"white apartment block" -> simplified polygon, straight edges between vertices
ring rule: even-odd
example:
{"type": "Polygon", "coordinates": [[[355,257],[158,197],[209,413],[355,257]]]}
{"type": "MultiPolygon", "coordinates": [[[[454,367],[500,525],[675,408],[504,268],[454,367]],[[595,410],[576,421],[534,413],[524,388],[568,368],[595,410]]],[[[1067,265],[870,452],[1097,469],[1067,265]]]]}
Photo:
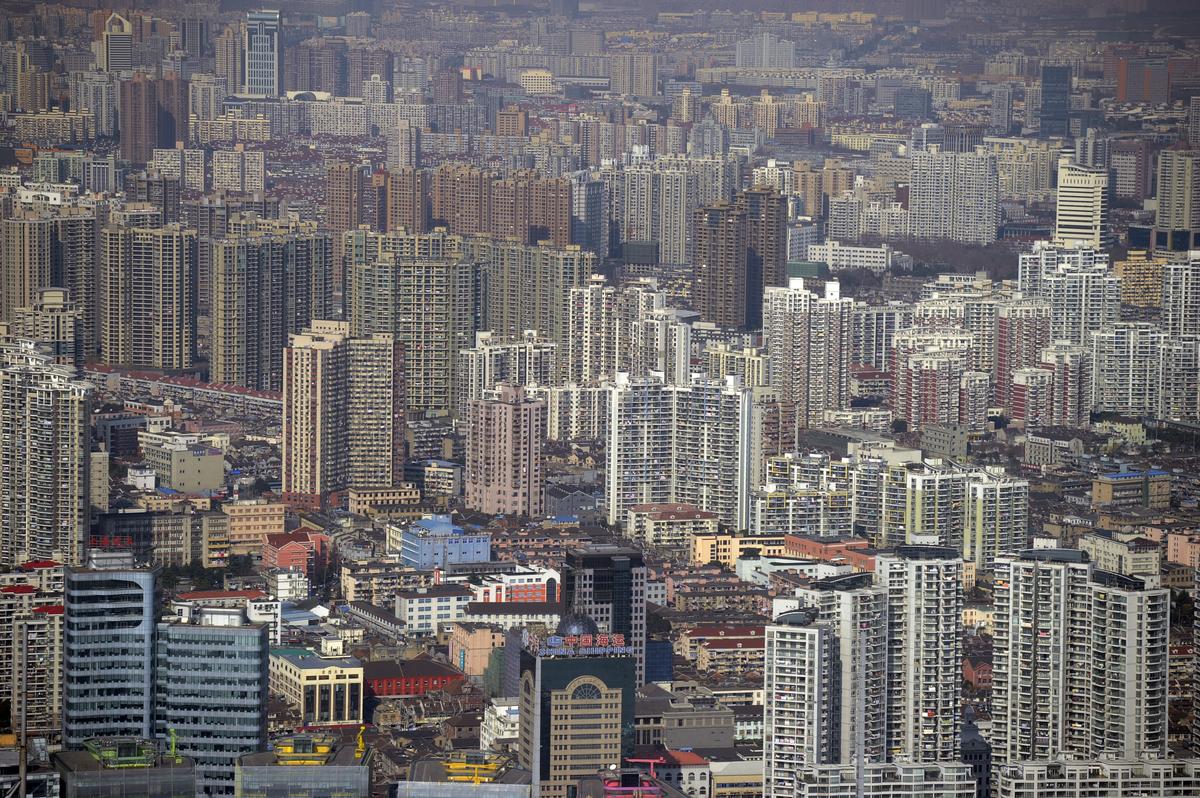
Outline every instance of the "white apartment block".
{"type": "Polygon", "coordinates": [[[788,287],[766,287],[763,298],[763,334],[768,360],[768,384],[777,389],[783,401],[795,404],[800,425],[820,424],[825,411],[841,409],[849,404],[849,371],[852,336],[851,320],[854,300],[841,297],[838,282],[825,282],[822,295],[806,288],[803,278],[793,278],[788,287]]]}
{"type": "Polygon", "coordinates": [[[1095,570],[1082,551],[1045,548],[997,558],[995,562],[996,585],[994,650],[992,756],[999,764],[1066,756],[1093,759],[1103,757],[1134,758],[1167,756],[1167,650],[1169,634],[1169,590],[1146,588],[1141,579],[1095,570]]]}

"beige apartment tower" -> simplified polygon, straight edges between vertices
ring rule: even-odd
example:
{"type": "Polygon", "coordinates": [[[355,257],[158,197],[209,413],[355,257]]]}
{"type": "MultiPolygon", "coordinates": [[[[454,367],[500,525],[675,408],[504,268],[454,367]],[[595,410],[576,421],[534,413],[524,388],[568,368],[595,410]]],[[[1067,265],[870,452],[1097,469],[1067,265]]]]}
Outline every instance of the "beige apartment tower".
{"type": "Polygon", "coordinates": [[[468,403],[465,476],[467,508],[480,512],[495,515],[516,515],[536,518],[543,514],[543,449],[545,402],[530,399],[519,386],[500,385],[490,397],[468,403]]]}

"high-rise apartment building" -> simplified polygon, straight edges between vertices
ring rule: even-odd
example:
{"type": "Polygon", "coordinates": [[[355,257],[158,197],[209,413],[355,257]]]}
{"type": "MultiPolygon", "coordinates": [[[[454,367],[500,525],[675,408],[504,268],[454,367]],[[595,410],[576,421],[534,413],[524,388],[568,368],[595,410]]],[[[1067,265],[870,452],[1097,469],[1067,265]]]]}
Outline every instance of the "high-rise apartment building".
{"type": "Polygon", "coordinates": [[[678,502],[692,504],[702,510],[718,513],[722,522],[743,530],[748,522],[749,481],[754,437],[751,391],[733,377],[723,381],[709,380],[697,375],[684,385],[667,385],[658,377],[632,377],[620,372],[609,388],[607,495],[609,523],[619,523],[633,504],[678,502]]]}
{"type": "Polygon", "coordinates": [[[933,240],[943,239],[971,245],[986,246],[996,242],[999,219],[999,181],[995,155],[984,153],[943,152],[936,145],[912,154],[910,175],[909,228],[912,238],[933,240]]]}
{"type": "Polygon", "coordinates": [[[622,635],[636,662],[636,676],[639,684],[645,681],[646,649],[646,589],[648,574],[641,552],[635,549],[609,545],[593,545],[568,551],[563,565],[562,578],[563,606],[566,612],[582,615],[592,619],[602,633],[622,635]]]}
{"type": "Polygon", "coordinates": [[[1067,341],[1055,341],[1042,351],[1039,367],[1051,372],[1050,425],[1055,426],[1079,427],[1087,424],[1092,407],[1092,365],[1089,354],[1090,348],[1067,341]]]}
{"type": "Polygon", "coordinates": [[[49,356],[53,363],[73,368],[77,371],[83,367],[86,354],[83,338],[83,314],[77,303],[71,301],[69,290],[51,287],[38,290],[38,300],[28,307],[14,309],[12,320],[7,323],[8,333],[14,337],[33,341],[40,352],[49,356]]]}
{"type": "Polygon", "coordinates": [[[0,345],[0,463],[3,463],[0,496],[0,567],[10,569],[29,560],[54,560],[74,565],[82,562],[90,518],[90,405],[93,388],[87,383],[76,381],[74,367],[59,365],[29,342],[18,341],[0,345]]]}
{"type": "Polygon", "coordinates": [[[319,232],[313,223],[279,222],[246,215],[231,225],[227,236],[211,243],[211,303],[212,335],[210,357],[210,377],[214,381],[267,390],[281,390],[283,353],[289,334],[302,331],[313,320],[330,316],[332,297],[332,237],[327,233],[319,232]]]}
{"type": "Polygon", "coordinates": [[[65,578],[65,622],[64,665],[65,687],[63,734],[65,744],[76,748],[87,739],[97,737],[154,737],[154,632],[160,605],[158,569],[68,567],[65,578]]]}
{"type": "Polygon", "coordinates": [[[1200,245],[1200,151],[1176,146],[1161,151],[1158,156],[1157,187],[1157,209],[1155,219],[1153,246],[1156,251],[1188,251],[1200,245]]]}
{"type": "Polygon", "coordinates": [[[996,559],[992,756],[998,764],[1060,757],[1094,759],[1113,757],[1127,760],[1167,756],[1167,653],[1170,619],[1169,590],[1149,587],[1140,579],[1096,570],[1083,553],[1072,549],[1028,550],[996,559]]]}
{"type": "Polygon", "coordinates": [[[768,383],[779,390],[781,400],[797,405],[797,418],[804,426],[822,424],[825,410],[841,409],[849,404],[849,370],[851,354],[853,299],[841,297],[838,282],[826,282],[822,296],[806,288],[802,278],[793,278],[788,288],[767,287],[763,296],[762,327],[768,358],[768,383]]]}
{"type": "Polygon", "coordinates": [[[380,226],[386,231],[403,231],[413,234],[425,233],[429,226],[428,196],[429,190],[429,178],[427,172],[411,167],[401,167],[388,170],[386,181],[386,224],[380,226]]]}
{"type": "Polygon", "coordinates": [[[459,258],[398,257],[392,252],[379,257],[370,256],[364,262],[351,264],[347,280],[351,333],[358,336],[381,332],[392,334],[405,350],[407,404],[410,412],[451,411],[456,407],[454,366],[459,350],[470,347],[475,329],[477,271],[475,265],[459,258]]]}
{"type": "Polygon", "coordinates": [[[1167,340],[1161,328],[1149,322],[1121,322],[1092,332],[1090,337],[1091,395],[1088,410],[1123,413],[1135,416],[1152,416],[1157,413],[1163,376],[1163,348],[1167,340]]]}
{"type": "Polygon", "coordinates": [[[991,467],[970,473],[965,480],[963,503],[964,507],[963,521],[962,552],[964,559],[975,562],[980,568],[990,568],[996,557],[1023,549],[1029,542],[1029,484],[1027,480],[1005,475],[1003,468],[991,467]]]}
{"type": "Polygon", "coordinates": [[[946,762],[960,758],[962,656],[960,627],[963,602],[963,563],[956,549],[925,546],[902,546],[876,557],[876,583],[887,591],[888,611],[886,697],[887,702],[885,740],[887,758],[924,762],[946,762]]]}
{"type": "Polygon", "coordinates": [[[138,74],[131,79],[122,82],[120,89],[120,156],[134,164],[145,164],[152,159],[154,149],[159,146],[158,105],[158,82],[142,74],[138,74]]]}
{"type": "Polygon", "coordinates": [[[544,504],[543,482],[545,403],[528,397],[519,386],[501,384],[480,399],[468,401],[466,417],[466,462],[464,472],[466,507],[490,515],[513,515],[537,518],[543,514],[544,504]]]}
{"type": "Polygon", "coordinates": [[[392,487],[403,481],[405,418],[404,357],[403,347],[390,332],[351,337],[349,323],[314,320],[310,329],[291,335],[283,356],[283,492],[288,502],[319,508],[345,489],[392,487]]]}
{"type": "Polygon", "coordinates": [[[652,280],[629,282],[618,288],[602,275],[591,275],[586,284],[570,289],[568,331],[564,347],[565,355],[560,362],[564,380],[571,383],[592,384],[623,371],[644,376],[644,372],[633,372],[633,324],[665,308],[665,295],[652,280]]]}
{"type": "Polygon", "coordinates": [[[239,145],[231,150],[214,150],[212,154],[212,191],[225,191],[251,194],[265,190],[265,154],[261,151],[246,151],[243,146],[239,145]]]}
{"type": "Polygon", "coordinates": [[[703,320],[725,328],[745,329],[749,321],[747,313],[751,280],[748,271],[748,233],[745,211],[727,201],[696,210],[694,216],[693,241],[695,252],[695,262],[692,293],[693,304],[703,320]]]}
{"type": "Polygon", "coordinates": [[[1170,262],[1162,265],[1161,302],[1163,313],[1162,325],[1165,333],[1172,338],[1200,332],[1200,254],[1194,253],[1187,262],[1170,262]]]}
{"type": "Polygon", "coordinates": [[[896,416],[911,425],[970,423],[970,404],[964,401],[963,388],[974,383],[981,373],[986,383],[988,375],[970,369],[976,336],[965,329],[933,326],[929,327],[916,327],[896,333],[893,338],[892,367],[892,406],[896,416]]]}
{"type": "Polygon", "coordinates": [[[242,29],[241,57],[244,71],[241,82],[243,92],[249,95],[263,97],[278,97],[283,91],[283,53],[281,41],[281,13],[277,10],[249,11],[242,29]]]}
{"type": "Polygon", "coordinates": [[[761,326],[762,295],[765,287],[783,287],[787,285],[787,200],[779,191],[765,187],[755,187],[738,193],[734,202],[745,214],[747,229],[747,326],[754,329],[761,326]]]}
{"type": "Polygon", "coordinates": [[[153,228],[110,225],[101,230],[98,297],[100,358],[104,363],[165,370],[182,370],[192,367],[195,348],[196,324],[196,298],[195,294],[197,247],[196,232],[176,224],[153,228]]]}
{"type": "Polygon", "coordinates": [[[517,386],[549,386],[558,384],[557,345],[542,338],[538,332],[530,330],[518,340],[497,339],[490,331],[476,333],[474,348],[460,350],[457,360],[455,392],[459,417],[466,418],[468,401],[482,398],[501,382],[517,386]]]}
{"type": "Polygon", "coordinates": [[[364,197],[364,171],[361,165],[340,161],[333,161],[328,164],[326,171],[326,191],[327,225],[335,234],[335,240],[340,242],[342,233],[355,228],[362,222],[362,204],[364,197]]]}
{"type": "Polygon", "coordinates": [[[1101,166],[1084,166],[1071,161],[1059,165],[1054,242],[1058,246],[1072,247],[1081,246],[1101,249],[1110,245],[1109,220],[1109,170],[1101,166]]]}
{"type": "Polygon", "coordinates": [[[1010,408],[1013,376],[1018,370],[1037,366],[1041,361],[1041,352],[1051,342],[1051,325],[1052,307],[1046,300],[1032,297],[1018,297],[1000,304],[997,310],[994,394],[997,403],[1006,408],[1010,408]]]}

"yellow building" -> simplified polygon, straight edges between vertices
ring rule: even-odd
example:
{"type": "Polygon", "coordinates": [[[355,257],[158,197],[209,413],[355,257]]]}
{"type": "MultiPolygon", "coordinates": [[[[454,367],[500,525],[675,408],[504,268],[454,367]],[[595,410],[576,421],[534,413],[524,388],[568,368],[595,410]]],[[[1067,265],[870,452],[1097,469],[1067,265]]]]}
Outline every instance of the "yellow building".
{"type": "Polygon", "coordinates": [[[1139,307],[1160,308],[1162,300],[1163,266],[1166,260],[1160,257],[1151,257],[1145,250],[1131,250],[1125,260],[1116,261],[1113,265],[1114,273],[1121,278],[1121,303],[1139,307]]]}
{"type": "Polygon", "coordinates": [[[691,560],[693,564],[703,565],[714,561],[731,568],[735,566],[737,560],[750,549],[756,549],[762,556],[782,556],[786,554],[786,546],[785,535],[749,536],[737,536],[730,534],[698,535],[692,539],[692,551],[691,560]]]}
{"type": "Polygon", "coordinates": [[[283,534],[286,530],[285,524],[287,505],[268,501],[264,499],[250,499],[225,503],[220,509],[229,517],[228,533],[229,547],[231,555],[248,555],[259,556],[266,536],[270,534],[283,534]]]}
{"type": "Polygon", "coordinates": [[[1168,509],[1170,505],[1172,479],[1170,473],[1158,470],[1148,470],[1132,472],[1125,471],[1100,475],[1092,481],[1092,508],[1107,507],[1139,507],[1153,509],[1168,509]]]}
{"type": "Polygon", "coordinates": [[[304,726],[348,725],[361,724],[363,717],[364,675],[362,661],[345,655],[342,641],[324,640],[321,653],[301,648],[287,648],[273,649],[270,658],[270,692],[283,698],[299,711],[304,726]]]}

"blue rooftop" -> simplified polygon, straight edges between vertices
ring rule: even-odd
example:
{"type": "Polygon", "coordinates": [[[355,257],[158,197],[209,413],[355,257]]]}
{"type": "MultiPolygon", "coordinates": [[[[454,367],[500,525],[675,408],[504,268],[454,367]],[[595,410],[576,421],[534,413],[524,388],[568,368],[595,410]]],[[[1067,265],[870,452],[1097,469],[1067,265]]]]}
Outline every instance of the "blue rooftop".
{"type": "Polygon", "coordinates": [[[463,528],[453,524],[450,515],[435,515],[412,522],[413,530],[419,534],[441,537],[463,534],[463,528]]]}

